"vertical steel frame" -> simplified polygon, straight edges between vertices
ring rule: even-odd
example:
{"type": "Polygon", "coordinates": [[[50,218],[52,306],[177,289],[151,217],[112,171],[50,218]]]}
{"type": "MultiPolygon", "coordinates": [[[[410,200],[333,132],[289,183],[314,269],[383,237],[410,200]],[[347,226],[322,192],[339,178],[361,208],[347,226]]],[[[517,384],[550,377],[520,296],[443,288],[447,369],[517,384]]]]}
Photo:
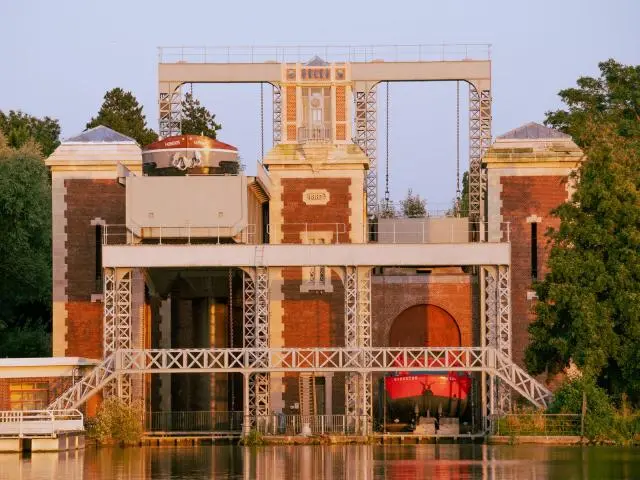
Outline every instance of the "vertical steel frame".
{"type": "MultiPolygon", "coordinates": [[[[345,274],[345,348],[356,348],[358,345],[358,308],[357,293],[358,288],[357,275],[357,268],[352,266],[347,266],[345,274]]],[[[346,374],[345,385],[345,414],[350,415],[355,415],[357,411],[359,377],[356,372],[346,374]]]]}
{"type": "Polygon", "coordinates": [[[375,216],[378,202],[377,173],[377,91],[375,85],[366,84],[362,89],[358,88],[355,93],[355,112],[356,134],[355,141],[362,149],[369,159],[369,169],[365,173],[365,187],[367,198],[367,213],[369,217],[375,216]]]}
{"type": "Polygon", "coordinates": [[[282,94],[280,86],[273,85],[273,142],[274,146],[282,141],[282,94]]]}
{"type": "MultiPolygon", "coordinates": [[[[269,348],[268,295],[268,273],[266,268],[259,267],[254,270],[255,280],[247,273],[243,271],[243,347],[248,348],[269,348]]],[[[270,407],[270,377],[268,373],[254,373],[249,376],[249,410],[251,417],[268,415],[270,407]]]]}
{"type": "MultiPolygon", "coordinates": [[[[486,346],[493,347],[501,354],[511,359],[511,317],[510,294],[510,276],[509,267],[505,265],[499,266],[486,266],[482,267],[484,274],[485,330],[486,346]]],[[[487,402],[491,409],[492,414],[497,413],[495,408],[502,412],[508,412],[511,408],[511,392],[506,384],[492,380],[487,402]]]]}
{"type": "Polygon", "coordinates": [[[483,197],[484,185],[481,161],[484,154],[491,144],[491,89],[486,89],[470,84],[469,89],[469,210],[469,217],[475,230],[477,225],[478,230],[482,231],[480,227],[484,219],[483,197]]]}
{"type": "Polygon", "coordinates": [[[159,137],[164,138],[175,135],[181,134],[181,122],[182,114],[181,110],[182,104],[181,86],[170,84],[167,85],[161,84],[161,90],[159,96],[159,137]]]}
{"type": "MultiPolygon", "coordinates": [[[[105,358],[119,349],[132,349],[132,299],[131,295],[132,279],[132,269],[121,269],[105,268],[103,273],[104,277],[103,341],[103,354],[105,358]]],[[[115,385],[110,383],[105,390],[105,396],[116,395],[127,403],[131,402],[132,397],[130,374],[120,374],[115,385]]]]}
{"type": "MultiPolygon", "coordinates": [[[[371,318],[371,269],[367,267],[362,267],[358,269],[358,287],[357,298],[358,310],[357,314],[358,318],[358,347],[369,348],[372,346],[371,318]]],[[[362,415],[365,415],[367,420],[367,429],[371,431],[372,407],[372,372],[367,372],[362,374],[362,380],[363,384],[362,389],[362,415]]]]}

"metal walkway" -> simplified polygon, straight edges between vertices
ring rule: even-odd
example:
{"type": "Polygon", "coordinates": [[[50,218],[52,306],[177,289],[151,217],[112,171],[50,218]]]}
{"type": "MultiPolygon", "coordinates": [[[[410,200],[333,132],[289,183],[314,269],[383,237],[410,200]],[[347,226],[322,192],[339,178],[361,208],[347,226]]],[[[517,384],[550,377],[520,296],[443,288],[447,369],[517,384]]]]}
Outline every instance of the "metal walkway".
{"type": "Polygon", "coordinates": [[[505,355],[491,347],[401,348],[374,347],[370,348],[308,348],[214,349],[153,349],[117,350],[50,405],[48,410],[75,409],[109,382],[126,373],[213,373],[236,372],[244,374],[278,372],[338,372],[353,373],[430,371],[437,372],[483,372],[502,381],[538,408],[545,408],[552,397],[552,393],[505,355]]]}
{"type": "Polygon", "coordinates": [[[75,409],[59,410],[51,409],[49,410],[11,411],[0,411],[0,437],[26,438],[45,437],[54,437],[61,433],[84,431],[83,417],[82,413],[75,409]]]}

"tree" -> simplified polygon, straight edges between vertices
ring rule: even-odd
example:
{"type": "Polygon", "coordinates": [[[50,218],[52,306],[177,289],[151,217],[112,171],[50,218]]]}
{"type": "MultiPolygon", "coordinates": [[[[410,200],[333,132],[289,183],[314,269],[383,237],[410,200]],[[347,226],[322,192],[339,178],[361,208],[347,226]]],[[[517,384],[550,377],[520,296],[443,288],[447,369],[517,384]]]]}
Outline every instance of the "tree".
{"type": "Polygon", "coordinates": [[[132,93],[121,88],[114,88],[105,94],[103,103],[96,117],[93,117],[86,125],[87,129],[102,125],[106,126],[122,134],[130,137],[134,139],[142,146],[152,143],[157,140],[157,133],[146,126],[146,118],[143,112],[143,108],[132,93]]]}
{"type": "Polygon", "coordinates": [[[182,103],[182,134],[204,135],[216,139],[217,131],[221,129],[221,125],[215,122],[215,115],[210,113],[208,109],[200,104],[200,103],[191,93],[187,93],[182,103]]]}
{"type": "Polygon", "coordinates": [[[547,114],[547,123],[572,135],[585,151],[587,157],[575,177],[577,184],[574,196],[552,213],[561,220],[559,228],[548,232],[551,248],[548,264],[549,273],[537,287],[537,319],[530,325],[531,343],[526,352],[527,367],[534,374],[560,371],[572,361],[587,375],[594,377],[611,395],[620,396],[625,392],[637,405],[640,400],[640,132],[640,67],[626,67],[611,61],[600,63],[601,79],[584,78],[578,79],[578,88],[564,90],[559,93],[568,108],[547,114]]]}
{"type": "Polygon", "coordinates": [[[5,140],[7,145],[14,148],[21,148],[29,139],[33,139],[40,147],[43,155],[47,157],[52,153],[59,144],[60,126],[58,121],[49,117],[45,117],[41,119],[19,111],[10,110],[8,114],[0,111],[0,131],[4,134],[5,140]]]}
{"type": "Polygon", "coordinates": [[[406,217],[413,218],[423,217],[426,216],[426,200],[420,198],[420,196],[416,194],[414,195],[411,189],[409,189],[406,197],[401,203],[403,213],[406,217]]]}
{"type": "Polygon", "coordinates": [[[0,340],[0,357],[45,355],[49,354],[48,331],[50,327],[51,281],[51,194],[47,170],[42,159],[39,146],[33,139],[26,142],[18,149],[10,148],[0,133],[0,323],[3,329],[0,340]]]}

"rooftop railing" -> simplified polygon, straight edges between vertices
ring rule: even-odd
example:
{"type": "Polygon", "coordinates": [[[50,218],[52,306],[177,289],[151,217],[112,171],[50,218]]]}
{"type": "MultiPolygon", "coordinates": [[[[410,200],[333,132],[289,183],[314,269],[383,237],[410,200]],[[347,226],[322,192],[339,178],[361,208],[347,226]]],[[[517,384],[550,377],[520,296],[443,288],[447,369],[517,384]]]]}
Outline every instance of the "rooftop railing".
{"type": "Polygon", "coordinates": [[[358,45],[309,45],[287,46],[163,46],[158,48],[159,63],[305,63],[315,56],[320,56],[325,62],[342,63],[385,61],[396,62],[448,61],[473,60],[489,60],[491,56],[491,44],[481,43],[453,44],[443,43],[439,44],[358,45]]]}
{"type": "Polygon", "coordinates": [[[82,413],[75,409],[70,410],[40,410],[18,411],[0,411],[0,436],[36,437],[47,436],[54,436],[59,433],[63,432],[80,431],[84,430],[82,413]]]}
{"type": "MultiPolygon", "coordinates": [[[[265,230],[272,244],[344,244],[353,243],[354,233],[363,228],[361,238],[367,238],[369,243],[394,244],[430,244],[469,243],[489,232],[488,243],[510,243],[510,222],[469,222],[463,218],[425,217],[423,218],[402,218],[382,219],[375,225],[365,225],[352,227],[343,223],[318,223],[314,222],[300,223],[269,224],[265,230]]],[[[227,244],[231,243],[255,245],[263,239],[259,233],[262,226],[250,224],[241,229],[232,231],[228,226],[165,226],[161,225],[145,227],[141,226],[136,227],[135,235],[125,224],[109,224],[103,226],[103,245],[114,245],[227,244]]]]}

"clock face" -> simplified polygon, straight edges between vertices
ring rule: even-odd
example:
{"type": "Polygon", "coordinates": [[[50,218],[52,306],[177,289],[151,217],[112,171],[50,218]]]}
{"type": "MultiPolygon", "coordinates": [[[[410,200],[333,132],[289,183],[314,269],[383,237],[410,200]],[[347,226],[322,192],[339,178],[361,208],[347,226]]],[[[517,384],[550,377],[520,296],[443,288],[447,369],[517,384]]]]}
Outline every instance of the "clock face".
{"type": "Polygon", "coordinates": [[[312,108],[320,108],[321,106],[321,102],[320,98],[316,97],[312,97],[310,101],[310,104],[312,108]]]}

